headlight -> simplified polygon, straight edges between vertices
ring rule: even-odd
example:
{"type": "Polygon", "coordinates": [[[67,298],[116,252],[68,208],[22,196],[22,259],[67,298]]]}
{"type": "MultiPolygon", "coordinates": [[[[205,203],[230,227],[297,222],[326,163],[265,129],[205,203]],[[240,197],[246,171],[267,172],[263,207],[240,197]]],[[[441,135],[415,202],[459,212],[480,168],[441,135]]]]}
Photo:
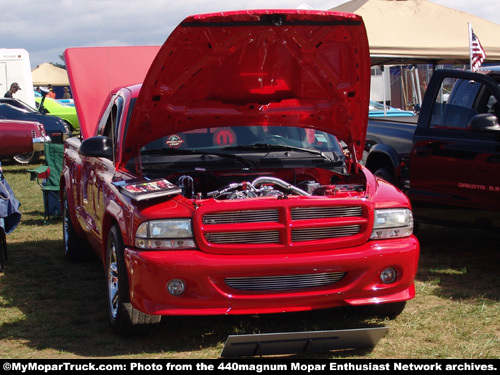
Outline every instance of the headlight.
{"type": "Polygon", "coordinates": [[[190,219],[167,219],[163,220],[155,220],[142,223],[137,230],[135,238],[135,244],[137,248],[144,249],[153,249],[157,250],[164,249],[189,249],[196,248],[190,219]]]}
{"type": "Polygon", "coordinates": [[[375,210],[375,217],[373,230],[370,239],[374,239],[397,238],[410,236],[413,232],[413,218],[411,210],[402,208],[400,209],[385,209],[375,210]]]}

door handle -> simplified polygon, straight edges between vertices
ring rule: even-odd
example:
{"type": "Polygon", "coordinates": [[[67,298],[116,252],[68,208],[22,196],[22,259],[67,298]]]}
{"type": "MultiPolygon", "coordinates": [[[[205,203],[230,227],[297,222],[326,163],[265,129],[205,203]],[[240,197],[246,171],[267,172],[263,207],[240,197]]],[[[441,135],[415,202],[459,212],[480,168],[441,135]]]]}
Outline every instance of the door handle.
{"type": "Polygon", "coordinates": [[[432,150],[430,147],[426,146],[419,146],[415,147],[414,151],[417,156],[424,157],[430,157],[432,154],[432,150]]]}

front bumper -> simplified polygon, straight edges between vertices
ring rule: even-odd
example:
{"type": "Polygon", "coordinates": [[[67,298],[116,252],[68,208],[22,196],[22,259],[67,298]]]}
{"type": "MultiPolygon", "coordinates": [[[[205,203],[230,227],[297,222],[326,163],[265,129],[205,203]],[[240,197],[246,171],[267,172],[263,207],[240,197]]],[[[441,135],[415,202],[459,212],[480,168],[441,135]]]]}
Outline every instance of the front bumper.
{"type": "Polygon", "coordinates": [[[303,311],[349,305],[359,305],[405,301],[413,298],[415,294],[414,283],[419,257],[419,244],[415,237],[375,241],[369,241],[357,247],[305,253],[258,255],[215,255],[192,250],[178,251],[141,251],[126,247],[125,256],[128,272],[131,301],[135,308],[150,315],[210,315],[233,314],[254,314],[303,311]],[[274,277],[279,281],[284,276],[342,272],[346,274],[338,281],[329,285],[287,290],[266,290],[252,291],[235,289],[226,283],[226,278],[251,278],[274,277]],[[166,285],[173,278],[183,280],[186,286],[185,293],[176,297],[169,294],[166,285]],[[380,280],[380,272],[387,267],[394,267],[398,272],[397,280],[390,284],[383,284],[380,280]]]}

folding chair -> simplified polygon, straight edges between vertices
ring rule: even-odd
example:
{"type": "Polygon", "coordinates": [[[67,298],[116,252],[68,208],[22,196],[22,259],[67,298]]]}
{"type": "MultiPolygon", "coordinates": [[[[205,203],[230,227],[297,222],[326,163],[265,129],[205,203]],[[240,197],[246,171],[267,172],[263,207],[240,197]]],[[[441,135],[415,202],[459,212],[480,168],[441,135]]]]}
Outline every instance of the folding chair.
{"type": "Polygon", "coordinates": [[[46,164],[35,169],[28,170],[31,175],[30,180],[36,180],[43,192],[44,210],[44,224],[49,224],[53,218],[61,215],[60,197],[59,193],[60,189],[59,181],[62,170],[64,150],[64,145],[55,143],[46,143],[44,146],[44,152],[46,164]]]}

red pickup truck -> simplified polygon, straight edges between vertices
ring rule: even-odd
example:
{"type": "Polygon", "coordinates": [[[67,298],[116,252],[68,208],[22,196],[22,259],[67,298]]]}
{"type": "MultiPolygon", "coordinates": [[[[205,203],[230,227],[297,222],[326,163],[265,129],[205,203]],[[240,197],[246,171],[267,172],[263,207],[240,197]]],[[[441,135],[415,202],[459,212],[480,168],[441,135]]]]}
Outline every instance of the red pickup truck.
{"type": "Polygon", "coordinates": [[[50,142],[50,138],[46,134],[43,124],[37,122],[12,120],[0,120],[0,157],[12,156],[25,153],[29,153],[35,151],[43,151],[44,143],[50,142]]]}
{"type": "Polygon", "coordinates": [[[175,29],[161,48],[150,50],[121,48],[66,49],[65,57],[84,139],[71,138],[66,141],[61,187],[65,251],[68,259],[80,259],[90,247],[103,261],[107,283],[107,304],[111,326],[122,335],[146,323],[156,323],[165,315],[253,314],[290,312],[350,305],[372,305],[393,316],[401,312],[407,300],[415,296],[414,282],[419,256],[419,244],[413,233],[412,212],[408,198],[391,184],[377,179],[357,162],[362,156],[368,116],[370,71],[367,36],[361,16],[342,13],[298,10],[232,11],[188,17],[175,29]],[[118,87],[110,92],[96,93],[95,88],[109,82],[118,87]],[[102,100],[103,111],[95,112],[97,100],[102,100]]]}

